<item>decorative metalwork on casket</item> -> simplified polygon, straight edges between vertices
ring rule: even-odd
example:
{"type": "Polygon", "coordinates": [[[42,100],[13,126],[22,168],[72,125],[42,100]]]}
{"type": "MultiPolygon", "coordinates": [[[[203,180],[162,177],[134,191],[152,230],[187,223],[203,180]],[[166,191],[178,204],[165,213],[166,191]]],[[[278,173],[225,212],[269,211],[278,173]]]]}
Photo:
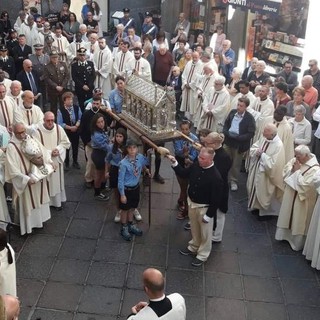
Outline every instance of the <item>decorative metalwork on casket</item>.
{"type": "Polygon", "coordinates": [[[167,140],[173,137],[176,126],[175,115],[176,111],[175,106],[175,94],[174,90],[166,90],[162,87],[155,84],[136,75],[131,75],[127,80],[125,90],[124,100],[121,117],[144,133],[146,136],[155,141],[167,140]]]}

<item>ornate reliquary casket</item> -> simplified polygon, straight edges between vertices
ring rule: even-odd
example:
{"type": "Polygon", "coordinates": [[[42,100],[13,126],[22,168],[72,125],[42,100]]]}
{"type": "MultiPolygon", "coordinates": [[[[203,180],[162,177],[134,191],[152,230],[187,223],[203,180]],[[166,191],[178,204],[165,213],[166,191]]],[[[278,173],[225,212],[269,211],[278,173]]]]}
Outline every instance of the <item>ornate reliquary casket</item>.
{"type": "Polygon", "coordinates": [[[162,87],[140,77],[136,75],[131,75],[126,82],[124,99],[121,116],[125,120],[153,141],[163,141],[172,139],[174,135],[176,127],[175,115],[176,111],[175,102],[175,90],[166,90],[162,87]]]}

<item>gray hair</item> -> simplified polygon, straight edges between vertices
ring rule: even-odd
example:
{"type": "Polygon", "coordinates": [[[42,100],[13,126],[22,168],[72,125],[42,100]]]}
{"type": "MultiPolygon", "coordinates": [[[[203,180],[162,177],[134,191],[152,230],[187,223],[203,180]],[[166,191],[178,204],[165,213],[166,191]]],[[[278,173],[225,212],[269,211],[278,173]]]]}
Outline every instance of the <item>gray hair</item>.
{"type": "Polygon", "coordinates": [[[298,105],[294,107],[294,113],[302,113],[304,116],[306,113],[306,108],[302,105],[298,105]]]}
{"type": "Polygon", "coordinates": [[[299,155],[303,155],[310,156],[311,154],[311,152],[308,146],[304,145],[300,145],[295,148],[295,152],[301,154],[299,155]]]}
{"type": "Polygon", "coordinates": [[[217,82],[223,84],[225,83],[226,79],[225,77],[221,75],[217,75],[215,78],[215,82],[217,82]]]}
{"type": "Polygon", "coordinates": [[[264,129],[270,130],[272,134],[276,135],[277,133],[277,129],[276,125],[275,125],[272,123],[267,123],[269,124],[265,125],[264,129]]]}

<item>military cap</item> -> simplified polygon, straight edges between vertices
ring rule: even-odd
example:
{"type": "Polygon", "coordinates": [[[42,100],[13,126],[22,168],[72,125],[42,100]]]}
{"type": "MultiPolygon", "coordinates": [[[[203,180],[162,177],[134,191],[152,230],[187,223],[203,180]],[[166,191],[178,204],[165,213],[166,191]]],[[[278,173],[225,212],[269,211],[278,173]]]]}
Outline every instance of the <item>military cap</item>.
{"type": "Polygon", "coordinates": [[[123,11],[123,13],[129,13],[130,11],[130,9],[128,8],[124,8],[123,11]]]}
{"type": "Polygon", "coordinates": [[[152,17],[154,16],[150,13],[152,12],[147,11],[145,13],[145,17],[152,17]]]}
{"type": "Polygon", "coordinates": [[[33,46],[37,51],[37,49],[41,49],[45,47],[41,44],[39,42],[38,44],[34,44],[33,46]]]}
{"type": "Polygon", "coordinates": [[[7,51],[7,47],[4,45],[0,45],[0,51],[7,51]]]}
{"type": "Polygon", "coordinates": [[[59,55],[58,51],[54,50],[52,50],[49,55],[51,57],[58,57],[59,55]]]}
{"type": "Polygon", "coordinates": [[[82,47],[77,50],[77,54],[82,55],[86,55],[86,50],[87,52],[86,48],[82,47]]]}

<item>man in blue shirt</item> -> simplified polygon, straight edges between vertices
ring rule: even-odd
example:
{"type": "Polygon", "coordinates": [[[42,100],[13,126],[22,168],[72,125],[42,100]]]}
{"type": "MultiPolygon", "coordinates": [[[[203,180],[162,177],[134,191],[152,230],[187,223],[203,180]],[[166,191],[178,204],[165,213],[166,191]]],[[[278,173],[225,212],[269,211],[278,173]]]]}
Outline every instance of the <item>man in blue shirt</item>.
{"type": "Polygon", "coordinates": [[[225,66],[226,74],[226,82],[228,83],[231,79],[231,75],[234,68],[235,58],[235,53],[233,49],[231,49],[231,41],[229,40],[224,40],[222,45],[223,49],[222,54],[223,62],[225,66]]]}

